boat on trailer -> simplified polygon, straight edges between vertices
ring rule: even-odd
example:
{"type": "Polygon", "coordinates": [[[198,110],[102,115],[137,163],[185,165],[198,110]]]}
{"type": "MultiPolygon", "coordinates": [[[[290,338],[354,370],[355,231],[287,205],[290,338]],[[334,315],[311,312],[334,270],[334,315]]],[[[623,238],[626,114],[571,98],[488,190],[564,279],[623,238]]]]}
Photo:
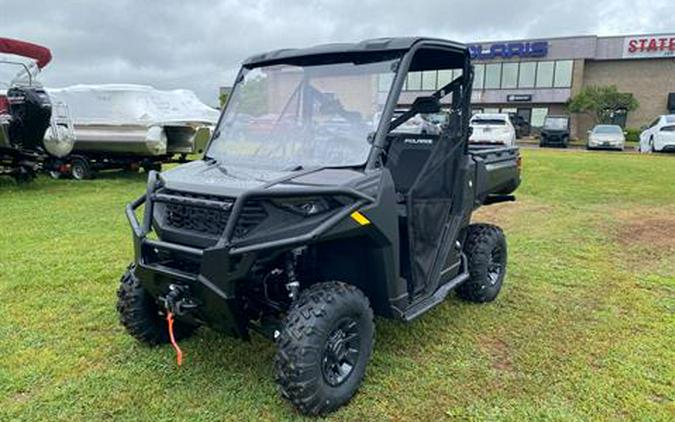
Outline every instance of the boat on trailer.
{"type": "MultiPolygon", "coordinates": [[[[142,167],[147,170],[159,168],[163,162],[187,162],[189,155],[202,153],[219,116],[219,111],[202,103],[192,91],[182,89],[172,90],[159,90],[149,86],[126,84],[108,84],[104,85],[79,85],[63,88],[47,89],[49,96],[60,103],[67,104],[73,124],[74,136],[74,145],[71,155],[64,162],[76,179],[91,177],[96,170],[119,168],[132,169],[142,167]]],[[[55,164],[52,168],[65,168],[55,164]]]]}

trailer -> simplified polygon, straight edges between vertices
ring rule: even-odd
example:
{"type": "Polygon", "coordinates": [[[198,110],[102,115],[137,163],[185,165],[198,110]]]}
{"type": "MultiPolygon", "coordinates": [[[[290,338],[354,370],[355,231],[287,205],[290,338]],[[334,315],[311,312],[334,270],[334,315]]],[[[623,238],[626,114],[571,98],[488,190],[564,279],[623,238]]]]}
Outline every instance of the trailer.
{"type": "Polygon", "coordinates": [[[58,102],[66,105],[73,123],[74,143],[72,151],[68,156],[51,160],[47,168],[53,177],[71,176],[77,180],[91,178],[99,170],[117,169],[136,170],[143,167],[146,171],[160,170],[163,163],[188,162],[190,154],[202,154],[219,116],[219,111],[201,102],[191,90],[178,90],[162,91],[149,86],[125,84],[108,84],[104,85],[80,85],[56,89],[47,89],[49,96],[58,102]]]}

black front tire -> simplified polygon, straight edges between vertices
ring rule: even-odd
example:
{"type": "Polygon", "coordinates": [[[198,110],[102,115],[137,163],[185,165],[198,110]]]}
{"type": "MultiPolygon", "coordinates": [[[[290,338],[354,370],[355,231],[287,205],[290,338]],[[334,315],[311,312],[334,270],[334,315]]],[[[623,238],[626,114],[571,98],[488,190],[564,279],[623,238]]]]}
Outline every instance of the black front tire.
{"type": "MultiPolygon", "coordinates": [[[[131,266],[121,278],[117,294],[118,298],[117,307],[120,322],[129,334],[140,342],[150,345],[167,344],[170,340],[166,321],[155,301],[141,285],[139,281],[133,274],[133,266],[131,266]]],[[[176,341],[189,337],[198,327],[176,320],[174,324],[174,334],[176,341]]]]}
{"type": "Polygon", "coordinates": [[[469,279],[457,288],[457,293],[460,298],[468,301],[480,303],[493,301],[500,292],[506,272],[507,260],[507,243],[502,230],[497,226],[486,224],[473,224],[468,227],[467,238],[464,247],[464,252],[468,260],[469,279]]]}
{"type": "Polygon", "coordinates": [[[275,361],[275,376],[282,396],[290,401],[301,413],[309,415],[321,415],[335,410],[349,401],[360,386],[373,349],[374,337],[373,312],[365,295],[357,287],[339,282],[317,283],[304,291],[288,312],[276,341],[278,349],[275,361]]]}

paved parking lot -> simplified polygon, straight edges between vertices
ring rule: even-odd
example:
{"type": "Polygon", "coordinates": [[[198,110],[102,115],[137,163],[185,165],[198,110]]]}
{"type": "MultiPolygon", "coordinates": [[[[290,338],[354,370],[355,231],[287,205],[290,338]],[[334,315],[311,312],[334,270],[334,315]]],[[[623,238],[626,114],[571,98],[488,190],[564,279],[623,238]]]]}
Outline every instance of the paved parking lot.
{"type": "MultiPolygon", "coordinates": [[[[587,150],[584,144],[575,143],[577,144],[570,144],[567,150],[583,150],[591,152],[597,152],[632,153],[636,154],[638,153],[635,146],[631,144],[626,146],[623,151],[614,150],[610,149],[605,149],[587,150]]],[[[532,138],[517,139],[517,146],[524,148],[533,148],[537,149],[540,148],[538,139],[532,138]]],[[[563,148],[544,147],[549,149],[566,150],[563,148]]]]}

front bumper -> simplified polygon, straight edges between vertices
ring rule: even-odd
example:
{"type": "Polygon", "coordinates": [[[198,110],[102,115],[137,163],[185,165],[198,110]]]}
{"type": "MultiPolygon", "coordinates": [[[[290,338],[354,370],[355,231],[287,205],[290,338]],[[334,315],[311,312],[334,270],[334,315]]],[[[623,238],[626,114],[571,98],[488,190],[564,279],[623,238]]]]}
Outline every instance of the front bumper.
{"type": "Polygon", "coordinates": [[[147,237],[153,230],[153,208],[155,203],[176,201],[182,204],[207,207],[214,206],[210,201],[192,198],[173,198],[169,195],[154,193],[161,185],[156,172],[150,171],[146,193],[127,206],[126,212],[132,231],[135,259],[134,273],[144,288],[155,298],[160,298],[168,293],[172,284],[188,288],[191,302],[197,305],[188,315],[177,315],[177,317],[204,323],[225,333],[244,338],[248,337],[248,319],[245,314],[242,302],[237,296],[236,288],[238,283],[246,279],[259,254],[264,251],[286,250],[313,242],[353,212],[367,204],[374,202],[373,198],[351,188],[342,187],[330,188],[255,190],[248,191],[236,198],[222,235],[215,245],[203,248],[188,246],[147,237]],[[342,195],[350,197],[354,200],[352,204],[336,211],[312,229],[299,236],[275,239],[253,244],[237,242],[234,232],[246,202],[259,197],[272,198],[296,196],[300,193],[311,195],[342,195]],[[138,221],[135,211],[145,204],[142,222],[138,221]]]}
{"type": "Polygon", "coordinates": [[[565,136],[559,135],[548,135],[544,136],[542,135],[540,139],[540,144],[545,145],[566,145],[567,143],[567,139],[569,139],[565,136]]]}
{"type": "Polygon", "coordinates": [[[607,149],[624,149],[624,143],[620,141],[603,141],[589,140],[588,145],[587,143],[588,148],[607,149]]]}

